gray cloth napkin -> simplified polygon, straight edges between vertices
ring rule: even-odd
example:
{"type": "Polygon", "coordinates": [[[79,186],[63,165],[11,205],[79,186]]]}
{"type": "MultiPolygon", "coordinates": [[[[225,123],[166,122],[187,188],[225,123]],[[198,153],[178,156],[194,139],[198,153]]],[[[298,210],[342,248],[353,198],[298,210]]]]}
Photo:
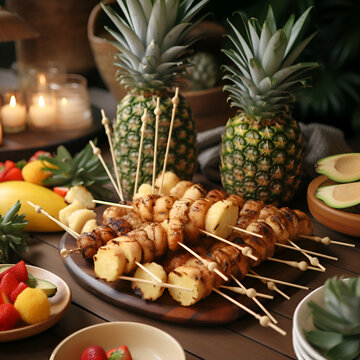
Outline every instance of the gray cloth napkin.
{"type": "MultiPolygon", "coordinates": [[[[341,153],[351,152],[351,148],[346,143],[343,132],[339,129],[334,127],[318,123],[313,123],[307,124],[299,123],[303,133],[304,155],[304,167],[306,174],[312,178],[316,176],[314,165],[316,161],[324,157],[341,153]]],[[[220,182],[220,174],[219,170],[220,166],[221,137],[226,127],[222,126],[202,132],[197,135],[199,153],[198,158],[201,172],[210,180],[214,182],[220,182]]]]}

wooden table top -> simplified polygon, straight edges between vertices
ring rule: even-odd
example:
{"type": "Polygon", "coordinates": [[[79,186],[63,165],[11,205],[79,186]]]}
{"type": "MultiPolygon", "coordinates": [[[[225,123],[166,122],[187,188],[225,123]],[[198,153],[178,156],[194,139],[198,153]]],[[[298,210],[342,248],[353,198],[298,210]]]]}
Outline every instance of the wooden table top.
{"type": "MultiPolygon", "coordinates": [[[[26,339],[5,343],[0,343],[0,358],[6,360],[18,360],[29,359],[44,360],[49,358],[53,350],[60,341],[71,333],[87,326],[109,321],[128,321],[139,322],[151,325],[166,331],[177,339],[185,350],[187,360],[204,359],[209,360],[214,359],[264,359],[268,360],[277,359],[296,359],[292,344],[292,318],[297,305],[309,292],[288,287],[283,290],[292,298],[288,301],[275,293],[274,300],[268,302],[266,306],[278,321],[278,325],[288,333],[285,337],[268,328],[261,327],[256,319],[248,316],[226,325],[216,326],[193,326],[176,324],[160,321],[131,312],[106,302],[83,288],[75,281],[65,267],[60,257],[58,246],[62,233],[37,233],[31,235],[29,252],[23,257],[28,263],[48,270],[60,276],[70,286],[72,293],[72,302],[65,316],[54,326],[45,332],[26,339]]],[[[297,283],[310,287],[310,291],[322,285],[328,278],[336,275],[348,277],[360,275],[360,239],[340,234],[325,227],[314,220],[314,234],[321,236],[330,236],[330,238],[355,244],[355,249],[341,246],[321,246],[322,252],[340,258],[337,262],[325,259],[320,261],[327,269],[325,273],[309,271],[298,275],[297,283]]],[[[307,211],[307,207],[304,201],[305,197],[300,195],[292,206],[307,211]]]]}

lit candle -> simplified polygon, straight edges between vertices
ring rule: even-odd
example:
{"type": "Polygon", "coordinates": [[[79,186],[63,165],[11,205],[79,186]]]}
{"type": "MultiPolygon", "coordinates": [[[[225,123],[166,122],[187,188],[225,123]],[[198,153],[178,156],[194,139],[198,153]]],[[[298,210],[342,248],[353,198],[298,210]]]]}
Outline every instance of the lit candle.
{"type": "Polygon", "coordinates": [[[91,112],[88,103],[83,98],[75,96],[71,97],[67,97],[63,96],[58,100],[57,105],[57,122],[59,127],[66,128],[73,128],[82,127],[86,126],[90,124],[92,119],[91,116],[91,112]]]}
{"type": "Polygon", "coordinates": [[[36,127],[40,128],[44,128],[49,127],[55,124],[55,115],[56,113],[54,105],[49,101],[46,103],[43,95],[39,95],[37,104],[36,102],[31,105],[29,109],[29,115],[31,124],[36,127]]]}
{"type": "Polygon", "coordinates": [[[25,105],[20,104],[16,102],[16,99],[14,95],[12,95],[9,104],[4,105],[1,110],[1,116],[4,129],[4,132],[10,133],[13,132],[18,132],[24,129],[26,124],[26,109],[25,105]]]}

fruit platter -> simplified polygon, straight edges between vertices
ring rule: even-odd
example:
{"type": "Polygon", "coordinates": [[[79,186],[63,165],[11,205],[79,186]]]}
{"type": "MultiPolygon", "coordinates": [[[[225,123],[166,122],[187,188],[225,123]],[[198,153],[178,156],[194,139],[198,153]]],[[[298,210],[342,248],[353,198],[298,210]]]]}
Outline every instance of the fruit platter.
{"type": "Polygon", "coordinates": [[[65,282],[60,278],[54,274],[46,270],[30,265],[25,265],[23,261],[14,265],[4,264],[0,264],[0,291],[1,321],[0,342],[5,342],[19,339],[35,335],[49,328],[59,321],[64,315],[71,301],[71,291],[65,282]]]}

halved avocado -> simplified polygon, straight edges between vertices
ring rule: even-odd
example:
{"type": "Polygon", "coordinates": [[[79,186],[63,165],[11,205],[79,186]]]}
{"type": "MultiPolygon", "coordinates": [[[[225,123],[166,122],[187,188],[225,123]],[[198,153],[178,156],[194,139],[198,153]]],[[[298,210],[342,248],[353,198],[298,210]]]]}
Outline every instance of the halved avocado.
{"type": "Polygon", "coordinates": [[[337,182],[344,183],[356,181],[360,179],[360,153],[347,153],[326,157],[321,159],[315,164],[315,168],[318,173],[325,175],[332,180],[337,182]]]}
{"type": "Polygon", "coordinates": [[[360,204],[360,181],[346,184],[341,184],[319,187],[315,193],[315,197],[323,201],[330,207],[339,209],[343,209],[347,208],[354,207],[360,204]]]}

